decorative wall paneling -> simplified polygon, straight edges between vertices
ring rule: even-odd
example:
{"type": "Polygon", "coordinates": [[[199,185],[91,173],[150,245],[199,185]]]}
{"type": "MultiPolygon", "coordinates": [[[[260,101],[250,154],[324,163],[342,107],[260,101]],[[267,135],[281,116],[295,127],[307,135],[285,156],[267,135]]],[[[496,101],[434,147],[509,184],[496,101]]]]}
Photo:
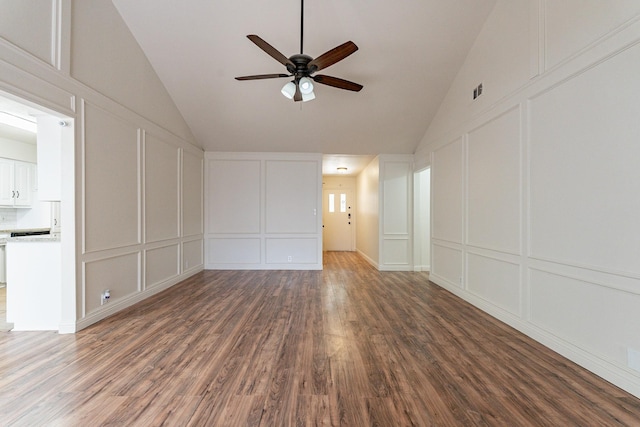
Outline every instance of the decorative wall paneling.
{"type": "Polygon", "coordinates": [[[75,132],[75,148],[68,147],[70,158],[63,157],[63,182],[76,183],[63,190],[63,214],[66,219],[75,217],[75,228],[68,226],[74,222],[66,220],[67,227],[63,229],[63,275],[61,332],[74,332],[183,279],[203,268],[203,152],[193,144],[193,137],[188,128],[112,4],[107,1],[85,8],[83,3],[68,0],[3,2],[2,9],[11,8],[0,20],[0,91],[59,117],[70,118],[75,132]],[[119,62],[100,63],[100,55],[114,47],[117,40],[119,62]],[[100,307],[99,293],[108,287],[112,292],[111,303],[100,307]],[[72,61],[81,76],[90,75],[91,79],[80,82],[70,69],[72,61]],[[146,82],[125,93],[136,78],[146,82]],[[29,19],[15,19],[23,14],[29,19]]]}
{"type": "Polygon", "coordinates": [[[225,153],[206,153],[205,181],[206,269],[322,269],[322,191],[321,156],[316,154],[225,153]]]}
{"type": "MultiPolygon", "coordinates": [[[[377,205],[379,209],[378,216],[379,253],[377,257],[379,263],[376,267],[382,271],[413,271],[413,182],[414,178],[413,169],[413,156],[399,155],[380,155],[378,159],[379,163],[379,186],[378,191],[372,195],[379,198],[377,205]]],[[[366,203],[371,204],[371,200],[366,203]]]]}
{"type": "Polygon", "coordinates": [[[150,131],[136,126],[137,117],[129,112],[124,118],[102,106],[81,100],[81,124],[83,169],[83,231],[82,318],[78,324],[83,327],[168,287],[203,268],[204,258],[202,239],[198,231],[202,230],[202,189],[203,153],[185,146],[171,134],[154,127],[150,131]],[[105,289],[112,291],[109,304],[100,305],[100,295],[105,289]],[[113,265],[115,260],[127,260],[126,265],[113,265]],[[134,269],[133,257],[137,260],[134,269]],[[91,221],[98,217],[99,222],[91,221]]]}
{"type": "Polygon", "coordinates": [[[593,2],[591,7],[602,8],[603,14],[583,12],[575,1],[569,6],[555,2],[539,2],[545,7],[540,13],[543,45],[531,50],[534,62],[542,58],[540,74],[515,92],[509,93],[430,143],[432,171],[433,209],[432,269],[430,279],[640,398],[640,321],[637,308],[640,304],[639,229],[638,223],[640,180],[635,159],[639,158],[640,125],[637,120],[640,66],[640,23],[638,2],[605,3],[593,2]],[[570,34],[563,40],[558,29],[566,25],[566,11],[577,12],[582,25],[565,29],[570,34]]]}

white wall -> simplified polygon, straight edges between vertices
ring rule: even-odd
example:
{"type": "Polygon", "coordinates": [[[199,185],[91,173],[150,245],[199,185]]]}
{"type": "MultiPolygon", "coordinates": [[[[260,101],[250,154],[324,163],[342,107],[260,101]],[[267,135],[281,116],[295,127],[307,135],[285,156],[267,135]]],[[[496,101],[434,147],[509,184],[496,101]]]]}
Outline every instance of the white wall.
{"type": "Polygon", "coordinates": [[[432,280],[640,398],[640,310],[640,246],[638,221],[640,181],[636,163],[639,157],[640,65],[640,4],[635,1],[606,2],[569,0],[561,2],[499,0],[416,153],[419,164],[432,163],[432,280]],[[482,81],[485,93],[475,101],[471,100],[472,89],[482,81]]]}
{"type": "Polygon", "coordinates": [[[206,256],[205,269],[322,269],[322,156],[318,154],[220,153],[207,152],[206,156],[205,179],[205,212],[206,256]]]}
{"type": "Polygon", "coordinates": [[[48,1],[0,2],[0,90],[54,116],[70,119],[69,129],[75,130],[75,142],[62,143],[63,182],[62,203],[63,289],[61,331],[70,332],[80,329],[180,281],[203,269],[203,153],[196,143],[183,119],[110,0],[78,1],[52,0],[48,1]],[[100,293],[108,287],[111,291],[111,303],[100,307],[100,293]]]}
{"type": "Polygon", "coordinates": [[[379,191],[380,181],[380,172],[379,170],[380,160],[378,156],[357,176],[357,193],[356,197],[358,208],[357,214],[356,235],[356,250],[373,265],[378,268],[380,259],[379,255],[380,211],[379,213],[380,199],[379,191]]]}

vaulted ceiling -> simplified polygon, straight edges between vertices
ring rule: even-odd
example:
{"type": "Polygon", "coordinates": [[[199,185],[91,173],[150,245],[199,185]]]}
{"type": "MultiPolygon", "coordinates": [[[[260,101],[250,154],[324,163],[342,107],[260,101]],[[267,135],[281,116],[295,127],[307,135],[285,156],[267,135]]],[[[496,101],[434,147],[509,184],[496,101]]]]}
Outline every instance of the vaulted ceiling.
{"type": "Polygon", "coordinates": [[[304,53],[315,57],[351,39],[360,49],[352,55],[321,72],[359,83],[365,88],[357,93],[316,84],[316,99],[309,102],[294,102],[282,96],[280,90],[289,78],[237,82],[236,76],[285,72],[285,68],[246,38],[249,33],[258,35],[288,57],[300,51],[300,0],[136,0],[112,0],[172,97],[195,136],[207,151],[302,152],[361,155],[413,153],[419,143],[495,2],[491,0],[306,0],[304,7],[304,53]]]}

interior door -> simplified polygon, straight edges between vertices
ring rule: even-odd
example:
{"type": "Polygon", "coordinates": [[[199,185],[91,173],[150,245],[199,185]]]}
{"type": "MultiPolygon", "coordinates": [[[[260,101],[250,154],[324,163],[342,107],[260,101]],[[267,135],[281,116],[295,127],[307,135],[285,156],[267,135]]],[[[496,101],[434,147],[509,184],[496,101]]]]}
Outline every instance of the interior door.
{"type": "Polygon", "coordinates": [[[326,188],[323,192],[323,247],[325,251],[353,251],[353,237],[354,213],[352,207],[352,195],[350,190],[338,189],[334,190],[326,188]]]}

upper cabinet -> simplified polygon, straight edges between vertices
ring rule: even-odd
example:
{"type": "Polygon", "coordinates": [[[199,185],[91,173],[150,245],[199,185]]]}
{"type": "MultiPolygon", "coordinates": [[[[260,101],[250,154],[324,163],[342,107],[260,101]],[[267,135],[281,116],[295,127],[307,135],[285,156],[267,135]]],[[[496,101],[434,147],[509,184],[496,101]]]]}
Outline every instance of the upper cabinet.
{"type": "Polygon", "coordinates": [[[35,165],[31,163],[24,162],[7,159],[0,159],[0,206],[7,207],[30,207],[32,202],[33,180],[35,165]]]}

